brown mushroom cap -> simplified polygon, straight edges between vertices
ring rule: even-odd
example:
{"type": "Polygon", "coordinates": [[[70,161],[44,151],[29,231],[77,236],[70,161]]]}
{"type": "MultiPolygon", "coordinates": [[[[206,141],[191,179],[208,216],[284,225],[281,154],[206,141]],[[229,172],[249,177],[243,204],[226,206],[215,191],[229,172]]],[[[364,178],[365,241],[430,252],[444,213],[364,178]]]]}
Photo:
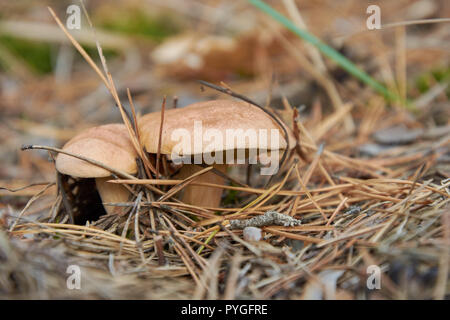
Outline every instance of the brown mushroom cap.
{"type": "MultiPolygon", "coordinates": [[[[130,139],[126,127],[122,124],[108,124],[88,129],[73,138],[64,145],[63,150],[95,160],[111,167],[130,174],[137,172],[137,167],[135,159],[137,155],[130,139]]],[[[56,169],[61,173],[75,177],[84,178],[91,178],[106,177],[112,175],[109,171],[80,159],[65,154],[59,153],[56,159],[56,169]]]]}
{"type": "MultiPolygon", "coordinates": [[[[286,144],[283,131],[275,121],[267,114],[257,107],[245,102],[230,100],[214,100],[191,104],[183,108],[176,109],[172,109],[165,111],[161,145],[161,153],[170,155],[174,147],[180,141],[173,141],[171,136],[173,131],[180,128],[187,129],[191,136],[191,149],[193,152],[184,154],[189,155],[199,154],[198,150],[194,150],[194,121],[201,121],[203,133],[209,129],[214,129],[219,131],[222,135],[224,141],[222,145],[213,151],[218,152],[235,149],[258,149],[267,148],[267,150],[286,149],[286,144]],[[236,145],[240,140],[233,142],[226,138],[226,129],[241,129],[245,131],[248,129],[258,130],[263,129],[267,129],[267,145],[258,141],[250,141],[247,139],[241,144],[236,145]],[[271,142],[271,129],[275,129],[279,131],[279,140],[277,144],[271,142]]],[[[160,111],[143,116],[139,121],[141,136],[147,151],[151,153],[157,153],[158,145],[158,140],[161,116],[160,111]]],[[[289,129],[287,129],[289,137],[290,148],[295,147],[295,139],[289,129]]],[[[202,139],[203,143],[202,150],[210,144],[202,139]]]]}

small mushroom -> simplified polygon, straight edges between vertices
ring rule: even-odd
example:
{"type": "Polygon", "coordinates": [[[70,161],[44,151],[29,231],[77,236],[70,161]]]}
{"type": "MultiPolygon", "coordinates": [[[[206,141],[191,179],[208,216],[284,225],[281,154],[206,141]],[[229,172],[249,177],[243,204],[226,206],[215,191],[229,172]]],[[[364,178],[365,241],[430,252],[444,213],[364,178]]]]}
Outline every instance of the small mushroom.
{"type": "MultiPolygon", "coordinates": [[[[239,164],[246,160],[251,150],[265,150],[270,151],[286,149],[287,144],[283,136],[283,132],[272,118],[259,108],[246,102],[230,100],[213,100],[191,104],[183,108],[173,109],[165,111],[160,150],[161,154],[167,155],[169,159],[174,160],[172,156],[176,154],[186,160],[190,159],[192,164],[188,164],[184,161],[178,177],[183,179],[202,169],[198,164],[212,165],[217,170],[225,172],[229,164],[239,164]],[[248,129],[254,130],[257,138],[241,138],[248,129]],[[271,141],[271,129],[279,130],[278,141],[271,141]],[[269,137],[264,141],[258,137],[259,131],[266,129],[269,137]],[[230,140],[230,130],[234,130],[234,134],[241,132],[240,136],[234,136],[230,140]],[[181,145],[189,148],[178,149],[181,145]],[[206,162],[204,155],[209,156],[206,162]],[[221,157],[222,161],[216,161],[221,157]],[[182,141],[188,142],[184,145],[182,141]]],[[[184,189],[183,202],[194,205],[215,208],[219,206],[223,189],[204,186],[193,186],[189,185],[184,189]]],[[[157,112],[143,116],[139,121],[141,137],[147,151],[151,153],[157,153],[161,113],[157,112]]],[[[196,182],[223,184],[225,179],[214,172],[210,171],[197,178],[196,182]]],[[[290,147],[294,147],[295,140],[288,128],[290,147]]]]}
{"type": "MultiPolygon", "coordinates": [[[[126,127],[122,124],[109,124],[91,128],[75,136],[64,145],[63,150],[100,162],[111,167],[127,173],[132,174],[137,172],[136,157],[136,153],[128,134],[126,127]]],[[[78,178],[95,178],[97,190],[103,202],[124,202],[128,200],[130,193],[126,188],[119,184],[108,183],[107,181],[111,179],[111,173],[105,169],[72,156],[61,153],[56,157],[56,167],[57,171],[63,174],[78,178]]],[[[108,214],[114,213],[114,208],[109,206],[104,208],[108,214]]]]}

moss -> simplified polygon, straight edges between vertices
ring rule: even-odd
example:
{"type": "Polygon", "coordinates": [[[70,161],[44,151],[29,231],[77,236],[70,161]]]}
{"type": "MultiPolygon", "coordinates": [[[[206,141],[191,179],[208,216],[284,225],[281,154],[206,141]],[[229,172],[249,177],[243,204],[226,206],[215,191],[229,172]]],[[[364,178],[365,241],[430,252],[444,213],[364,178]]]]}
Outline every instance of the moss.
{"type": "Polygon", "coordinates": [[[129,9],[122,11],[118,10],[98,19],[97,23],[99,26],[109,30],[123,33],[131,35],[139,35],[147,37],[159,42],[171,35],[178,33],[179,29],[173,17],[167,14],[159,15],[155,17],[149,16],[143,12],[136,9],[129,9]]]}
{"type": "Polygon", "coordinates": [[[52,49],[50,44],[14,38],[9,36],[0,36],[0,41],[4,47],[5,47],[13,54],[19,57],[23,60],[30,66],[32,70],[39,74],[43,74],[48,73],[52,71],[51,50],[52,49]]]}
{"type": "Polygon", "coordinates": [[[442,83],[450,80],[450,67],[443,67],[439,68],[436,68],[430,71],[428,71],[424,73],[417,77],[416,82],[416,86],[420,93],[424,93],[428,91],[436,82],[438,83],[442,83]]]}
{"type": "MultiPolygon", "coordinates": [[[[83,46],[84,49],[88,54],[94,61],[100,61],[100,59],[97,47],[93,47],[83,46]]],[[[102,48],[102,52],[106,60],[107,60],[110,58],[116,57],[118,54],[117,50],[116,52],[115,50],[102,48]]]]}
{"type": "Polygon", "coordinates": [[[422,93],[427,92],[430,87],[430,76],[429,74],[425,74],[419,76],[416,81],[416,86],[421,94],[422,93]]]}
{"type": "MultiPolygon", "coordinates": [[[[52,44],[43,42],[38,42],[20,39],[7,36],[0,36],[0,42],[14,55],[18,57],[23,61],[37,74],[46,74],[53,71],[53,64],[54,54],[52,51],[55,49],[52,44]]],[[[100,61],[96,47],[82,46],[86,51],[95,61],[100,61]]],[[[106,59],[117,56],[117,52],[110,49],[103,49],[103,53],[106,59]]],[[[77,55],[81,58],[81,56],[77,55]]]]}
{"type": "Polygon", "coordinates": [[[235,70],[236,73],[239,78],[245,80],[249,80],[254,78],[255,76],[255,74],[251,71],[247,69],[241,68],[237,68],[239,69],[235,70]]]}
{"type": "Polygon", "coordinates": [[[126,234],[126,238],[132,240],[133,240],[134,234],[134,232],[131,228],[127,230],[126,234]]]}
{"type": "Polygon", "coordinates": [[[236,204],[238,200],[238,191],[236,190],[228,190],[227,194],[226,195],[223,203],[225,204],[223,205],[229,205],[236,204]]]}
{"type": "Polygon", "coordinates": [[[450,67],[446,67],[448,68],[437,69],[439,70],[433,70],[431,73],[436,80],[436,81],[441,82],[442,82],[446,81],[450,79],[450,67]]]}

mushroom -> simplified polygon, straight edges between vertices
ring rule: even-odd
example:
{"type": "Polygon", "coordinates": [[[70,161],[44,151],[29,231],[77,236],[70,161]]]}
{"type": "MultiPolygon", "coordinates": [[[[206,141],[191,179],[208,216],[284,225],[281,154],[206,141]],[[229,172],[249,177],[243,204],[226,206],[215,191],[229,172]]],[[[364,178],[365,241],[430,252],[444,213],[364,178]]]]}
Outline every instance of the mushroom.
{"type": "MultiPolygon", "coordinates": [[[[100,162],[113,168],[127,173],[132,174],[137,172],[136,157],[136,153],[128,134],[126,127],[122,124],[109,124],[91,128],[75,136],[64,145],[63,150],[100,162]]],[[[99,194],[103,202],[124,202],[128,200],[130,193],[126,188],[119,184],[108,183],[107,181],[111,179],[111,173],[105,169],[72,156],[61,153],[56,157],[56,167],[57,171],[63,174],[78,178],[95,178],[96,186],[99,194]]],[[[110,214],[114,212],[113,208],[109,207],[105,207],[106,212],[110,214]]]]}
{"type": "MultiPolygon", "coordinates": [[[[173,161],[183,159],[183,165],[179,173],[179,178],[185,178],[202,169],[195,164],[207,164],[222,172],[226,172],[227,167],[232,163],[243,164],[252,152],[266,150],[266,155],[272,151],[286,149],[287,144],[283,136],[283,132],[276,122],[261,109],[246,102],[230,100],[213,100],[191,104],[183,108],[166,110],[165,113],[161,141],[160,152],[173,161]],[[264,142],[259,133],[266,129],[266,138],[264,142]],[[271,130],[277,131],[278,135],[274,139],[271,135],[271,130]],[[249,129],[255,133],[246,137],[249,129]],[[187,160],[193,160],[194,164],[185,164],[187,160]]],[[[184,191],[182,201],[189,204],[215,208],[219,206],[223,189],[204,186],[196,186],[188,185],[184,191]]],[[[161,115],[159,111],[142,117],[139,121],[141,137],[147,151],[151,153],[157,153],[160,123],[161,115]]],[[[214,172],[210,171],[197,178],[196,182],[223,184],[225,179],[214,172]]],[[[290,148],[293,148],[295,139],[288,128],[290,148]]]]}

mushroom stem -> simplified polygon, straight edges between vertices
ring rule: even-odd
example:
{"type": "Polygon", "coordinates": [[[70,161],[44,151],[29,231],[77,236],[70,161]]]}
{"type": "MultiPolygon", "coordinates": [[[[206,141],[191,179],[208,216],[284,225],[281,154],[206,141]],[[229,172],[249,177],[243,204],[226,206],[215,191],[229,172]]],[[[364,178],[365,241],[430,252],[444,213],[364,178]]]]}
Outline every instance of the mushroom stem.
{"type": "MultiPolygon", "coordinates": [[[[207,207],[218,208],[220,205],[223,189],[204,186],[195,186],[188,185],[184,189],[182,200],[185,203],[202,207],[207,207]]],[[[195,181],[200,182],[219,184],[224,184],[224,178],[211,171],[209,171],[199,176],[195,181]]],[[[194,165],[184,165],[180,170],[178,177],[182,179],[185,179],[204,168],[194,165]]],[[[222,164],[220,165],[216,164],[212,166],[218,170],[225,173],[227,168],[227,164],[222,164]]]]}
{"type": "MultiPolygon", "coordinates": [[[[109,183],[107,181],[111,180],[110,175],[109,177],[95,178],[96,186],[103,203],[110,202],[114,203],[127,202],[131,193],[123,186],[119,184],[109,183]]],[[[120,210],[120,207],[110,206],[104,206],[105,210],[107,214],[111,214],[118,213],[118,210],[120,210]]]]}

